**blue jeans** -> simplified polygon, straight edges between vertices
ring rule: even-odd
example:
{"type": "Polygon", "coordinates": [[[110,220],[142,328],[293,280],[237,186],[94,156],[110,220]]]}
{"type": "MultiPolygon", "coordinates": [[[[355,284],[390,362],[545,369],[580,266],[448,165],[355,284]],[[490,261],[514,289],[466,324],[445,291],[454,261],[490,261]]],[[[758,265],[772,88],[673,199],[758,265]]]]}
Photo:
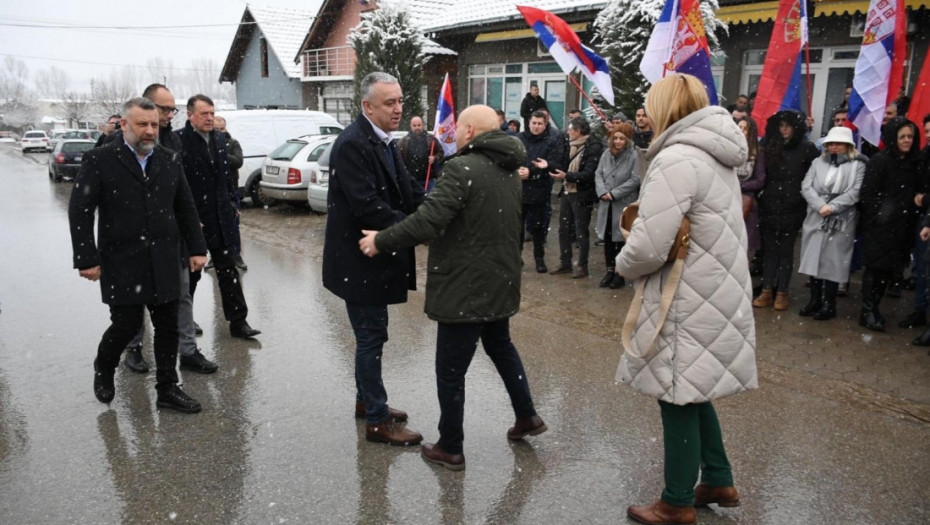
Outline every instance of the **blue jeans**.
{"type": "Polygon", "coordinates": [[[347,313],[356,338],[355,373],[357,392],[357,402],[363,402],[366,406],[366,423],[371,424],[382,422],[388,418],[387,394],[383,384],[381,370],[383,346],[388,340],[388,314],[386,305],[369,305],[346,303],[347,313]]]}
{"type": "Polygon", "coordinates": [[[536,415],[523,364],[509,335],[509,318],[486,323],[451,324],[438,323],[436,361],[437,389],[441,412],[439,424],[440,439],[437,443],[442,450],[450,454],[462,454],[464,437],[463,425],[465,396],[465,375],[477,348],[479,338],[501,377],[508,393],[517,418],[528,418],[536,415]]]}

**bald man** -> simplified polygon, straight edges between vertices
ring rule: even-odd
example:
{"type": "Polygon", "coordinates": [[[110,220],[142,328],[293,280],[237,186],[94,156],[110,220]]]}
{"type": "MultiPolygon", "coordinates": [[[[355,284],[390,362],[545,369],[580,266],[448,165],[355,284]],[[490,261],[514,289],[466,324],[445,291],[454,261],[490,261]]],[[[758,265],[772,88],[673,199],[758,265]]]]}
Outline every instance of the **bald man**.
{"type": "Polygon", "coordinates": [[[438,322],[436,357],[437,390],[441,411],[439,426],[440,438],[436,444],[423,444],[421,452],[425,460],[452,470],[465,469],[463,423],[465,375],[480,340],[500,375],[511,399],[517,422],[507,431],[507,439],[518,440],[547,431],[547,427],[535,411],[524,367],[509,334],[509,319],[519,310],[521,269],[520,248],[522,185],[517,169],[526,161],[526,151],[518,139],[501,131],[495,111],[488,106],[478,105],[464,109],[457,122],[456,138],[459,154],[447,161],[440,179],[430,196],[412,215],[382,231],[364,231],[359,246],[363,253],[372,257],[382,252],[389,253],[429,241],[429,259],[424,310],[429,318],[438,322]]]}

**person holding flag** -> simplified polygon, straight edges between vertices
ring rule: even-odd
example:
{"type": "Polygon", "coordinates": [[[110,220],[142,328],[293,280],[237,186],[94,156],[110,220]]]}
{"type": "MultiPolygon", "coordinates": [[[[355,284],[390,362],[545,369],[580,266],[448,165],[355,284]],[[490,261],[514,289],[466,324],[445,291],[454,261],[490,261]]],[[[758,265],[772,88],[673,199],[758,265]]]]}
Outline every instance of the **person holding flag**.
{"type": "Polygon", "coordinates": [[[417,115],[410,119],[410,132],[399,141],[398,148],[406,166],[409,172],[419,184],[423,186],[425,191],[432,189],[439,175],[444,157],[444,149],[435,137],[425,132],[423,119],[417,115]],[[431,175],[427,183],[427,174],[431,175]]]}

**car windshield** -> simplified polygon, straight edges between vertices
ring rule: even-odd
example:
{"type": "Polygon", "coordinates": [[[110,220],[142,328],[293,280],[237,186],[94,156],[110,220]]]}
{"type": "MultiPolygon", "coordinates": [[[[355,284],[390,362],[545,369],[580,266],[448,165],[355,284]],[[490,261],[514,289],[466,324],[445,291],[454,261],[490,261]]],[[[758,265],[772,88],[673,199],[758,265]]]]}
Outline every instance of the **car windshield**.
{"type": "Polygon", "coordinates": [[[25,134],[25,138],[41,138],[45,137],[44,133],[42,132],[28,132],[25,134]]]}
{"type": "Polygon", "coordinates": [[[79,152],[85,152],[93,148],[95,144],[90,142],[71,142],[67,143],[64,143],[62,147],[62,152],[70,153],[79,152]]]}
{"type": "Polygon", "coordinates": [[[307,145],[307,142],[301,141],[288,141],[277,148],[270,153],[268,157],[272,160],[283,161],[291,161],[303,147],[307,145]]]}
{"type": "Polygon", "coordinates": [[[330,156],[332,149],[332,144],[329,144],[326,149],[320,157],[318,161],[317,160],[318,164],[321,168],[326,167],[328,168],[330,160],[330,156]]]}
{"type": "Polygon", "coordinates": [[[322,144],[317,146],[313,148],[310,154],[308,155],[307,160],[311,162],[318,161],[322,155],[331,145],[331,143],[322,144]]]}

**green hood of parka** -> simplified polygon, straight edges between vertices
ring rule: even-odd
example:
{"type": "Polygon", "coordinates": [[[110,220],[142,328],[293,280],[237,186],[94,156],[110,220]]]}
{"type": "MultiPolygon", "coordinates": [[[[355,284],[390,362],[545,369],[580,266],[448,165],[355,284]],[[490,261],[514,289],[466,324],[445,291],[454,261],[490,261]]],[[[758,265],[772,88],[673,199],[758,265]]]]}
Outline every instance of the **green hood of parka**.
{"type": "Polygon", "coordinates": [[[473,153],[480,153],[485,155],[495,164],[507,170],[515,170],[526,162],[526,150],[518,137],[510,135],[500,130],[492,130],[479,134],[452,158],[466,156],[473,153]]]}

